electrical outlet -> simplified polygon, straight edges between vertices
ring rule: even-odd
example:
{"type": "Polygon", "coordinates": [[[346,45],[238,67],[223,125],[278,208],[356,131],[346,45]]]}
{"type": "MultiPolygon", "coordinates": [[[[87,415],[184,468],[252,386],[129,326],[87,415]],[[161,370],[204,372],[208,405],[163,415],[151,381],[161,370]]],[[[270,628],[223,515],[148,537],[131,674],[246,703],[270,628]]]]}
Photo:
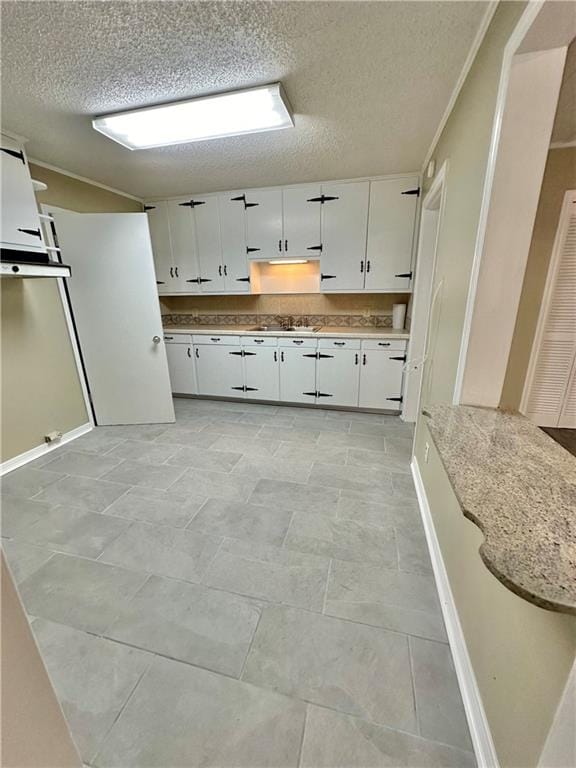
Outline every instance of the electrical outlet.
{"type": "Polygon", "coordinates": [[[429,451],[429,447],[430,447],[428,442],[425,443],[424,458],[424,462],[427,463],[428,463],[429,451]]]}
{"type": "Polygon", "coordinates": [[[367,318],[371,316],[371,309],[368,307],[366,307],[362,309],[362,313],[363,317],[367,318]]]}
{"type": "Polygon", "coordinates": [[[44,438],[46,443],[50,443],[54,442],[59,441],[62,437],[63,436],[61,431],[54,431],[45,435],[44,438]]]}

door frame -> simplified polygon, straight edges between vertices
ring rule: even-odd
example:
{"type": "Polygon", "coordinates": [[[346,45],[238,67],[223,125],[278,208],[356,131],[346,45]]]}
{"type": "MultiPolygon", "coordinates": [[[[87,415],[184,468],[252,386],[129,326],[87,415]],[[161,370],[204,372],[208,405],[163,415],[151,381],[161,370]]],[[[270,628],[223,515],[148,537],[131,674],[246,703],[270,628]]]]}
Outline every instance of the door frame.
{"type": "Polygon", "coordinates": [[[422,203],[419,227],[419,235],[415,269],[414,291],[412,295],[413,311],[410,328],[410,338],[408,344],[407,361],[405,365],[404,395],[405,399],[401,417],[405,422],[416,422],[420,403],[424,365],[426,360],[429,335],[429,323],[432,304],[432,289],[435,277],[439,235],[444,213],[446,194],[446,182],[449,164],[447,159],[440,169],[422,203]],[[437,212],[435,229],[429,232],[425,224],[432,211],[437,212]],[[422,266],[424,259],[428,260],[429,271],[423,274],[422,266]],[[433,242],[427,239],[433,233],[433,242]]]}
{"type": "Polygon", "coordinates": [[[571,207],[576,199],[576,189],[565,191],[559,218],[549,265],[535,334],[533,342],[519,410],[521,414],[526,415],[541,346],[543,340],[548,313],[553,297],[554,286],[562,255],[564,245],[571,216],[571,207]]]}
{"type": "MultiPolygon", "coordinates": [[[[95,418],[91,400],[89,387],[83,362],[79,341],[75,327],[68,291],[64,278],[56,278],[66,325],[75,363],[89,422],[92,428],[96,426],[95,418]]],[[[43,228],[48,248],[56,248],[55,229],[52,221],[44,220],[48,225],[43,228]]],[[[52,211],[73,214],[78,212],[43,202],[40,206],[42,215],[50,216],[52,211]]],[[[53,252],[58,254],[58,261],[61,261],[59,250],[53,252]]]]}

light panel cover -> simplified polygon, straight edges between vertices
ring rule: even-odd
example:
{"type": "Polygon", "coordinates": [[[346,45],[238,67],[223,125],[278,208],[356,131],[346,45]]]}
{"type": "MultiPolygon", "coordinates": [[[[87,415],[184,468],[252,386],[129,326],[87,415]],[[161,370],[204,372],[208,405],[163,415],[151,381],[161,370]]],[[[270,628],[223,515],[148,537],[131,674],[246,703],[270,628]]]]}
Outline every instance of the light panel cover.
{"type": "Polygon", "coordinates": [[[208,140],[222,137],[276,130],[293,127],[294,122],[290,106],[280,82],[268,85],[133,110],[93,118],[92,124],[96,130],[131,150],[208,140]]]}

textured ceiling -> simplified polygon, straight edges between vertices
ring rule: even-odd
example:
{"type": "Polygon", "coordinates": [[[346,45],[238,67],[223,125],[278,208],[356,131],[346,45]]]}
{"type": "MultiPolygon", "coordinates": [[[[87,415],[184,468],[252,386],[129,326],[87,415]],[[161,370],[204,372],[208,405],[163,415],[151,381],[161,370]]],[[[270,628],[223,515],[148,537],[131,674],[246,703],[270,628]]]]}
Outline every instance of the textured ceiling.
{"type": "Polygon", "coordinates": [[[4,128],[29,137],[28,155],[142,197],[418,170],[448,102],[486,8],[486,2],[173,2],[66,2],[10,0],[2,3],[2,114],[4,128]],[[90,119],[95,114],[282,80],[296,115],[295,129],[157,149],[130,152],[92,130],[90,119]]]}

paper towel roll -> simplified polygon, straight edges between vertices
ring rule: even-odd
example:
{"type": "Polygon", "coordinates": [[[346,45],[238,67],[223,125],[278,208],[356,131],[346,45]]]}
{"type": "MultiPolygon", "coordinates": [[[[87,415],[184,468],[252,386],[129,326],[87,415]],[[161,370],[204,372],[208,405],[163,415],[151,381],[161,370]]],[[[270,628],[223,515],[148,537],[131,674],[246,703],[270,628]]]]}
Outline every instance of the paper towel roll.
{"type": "Polygon", "coordinates": [[[403,303],[404,304],[393,304],[393,329],[402,330],[404,329],[406,314],[407,305],[403,303]]]}

